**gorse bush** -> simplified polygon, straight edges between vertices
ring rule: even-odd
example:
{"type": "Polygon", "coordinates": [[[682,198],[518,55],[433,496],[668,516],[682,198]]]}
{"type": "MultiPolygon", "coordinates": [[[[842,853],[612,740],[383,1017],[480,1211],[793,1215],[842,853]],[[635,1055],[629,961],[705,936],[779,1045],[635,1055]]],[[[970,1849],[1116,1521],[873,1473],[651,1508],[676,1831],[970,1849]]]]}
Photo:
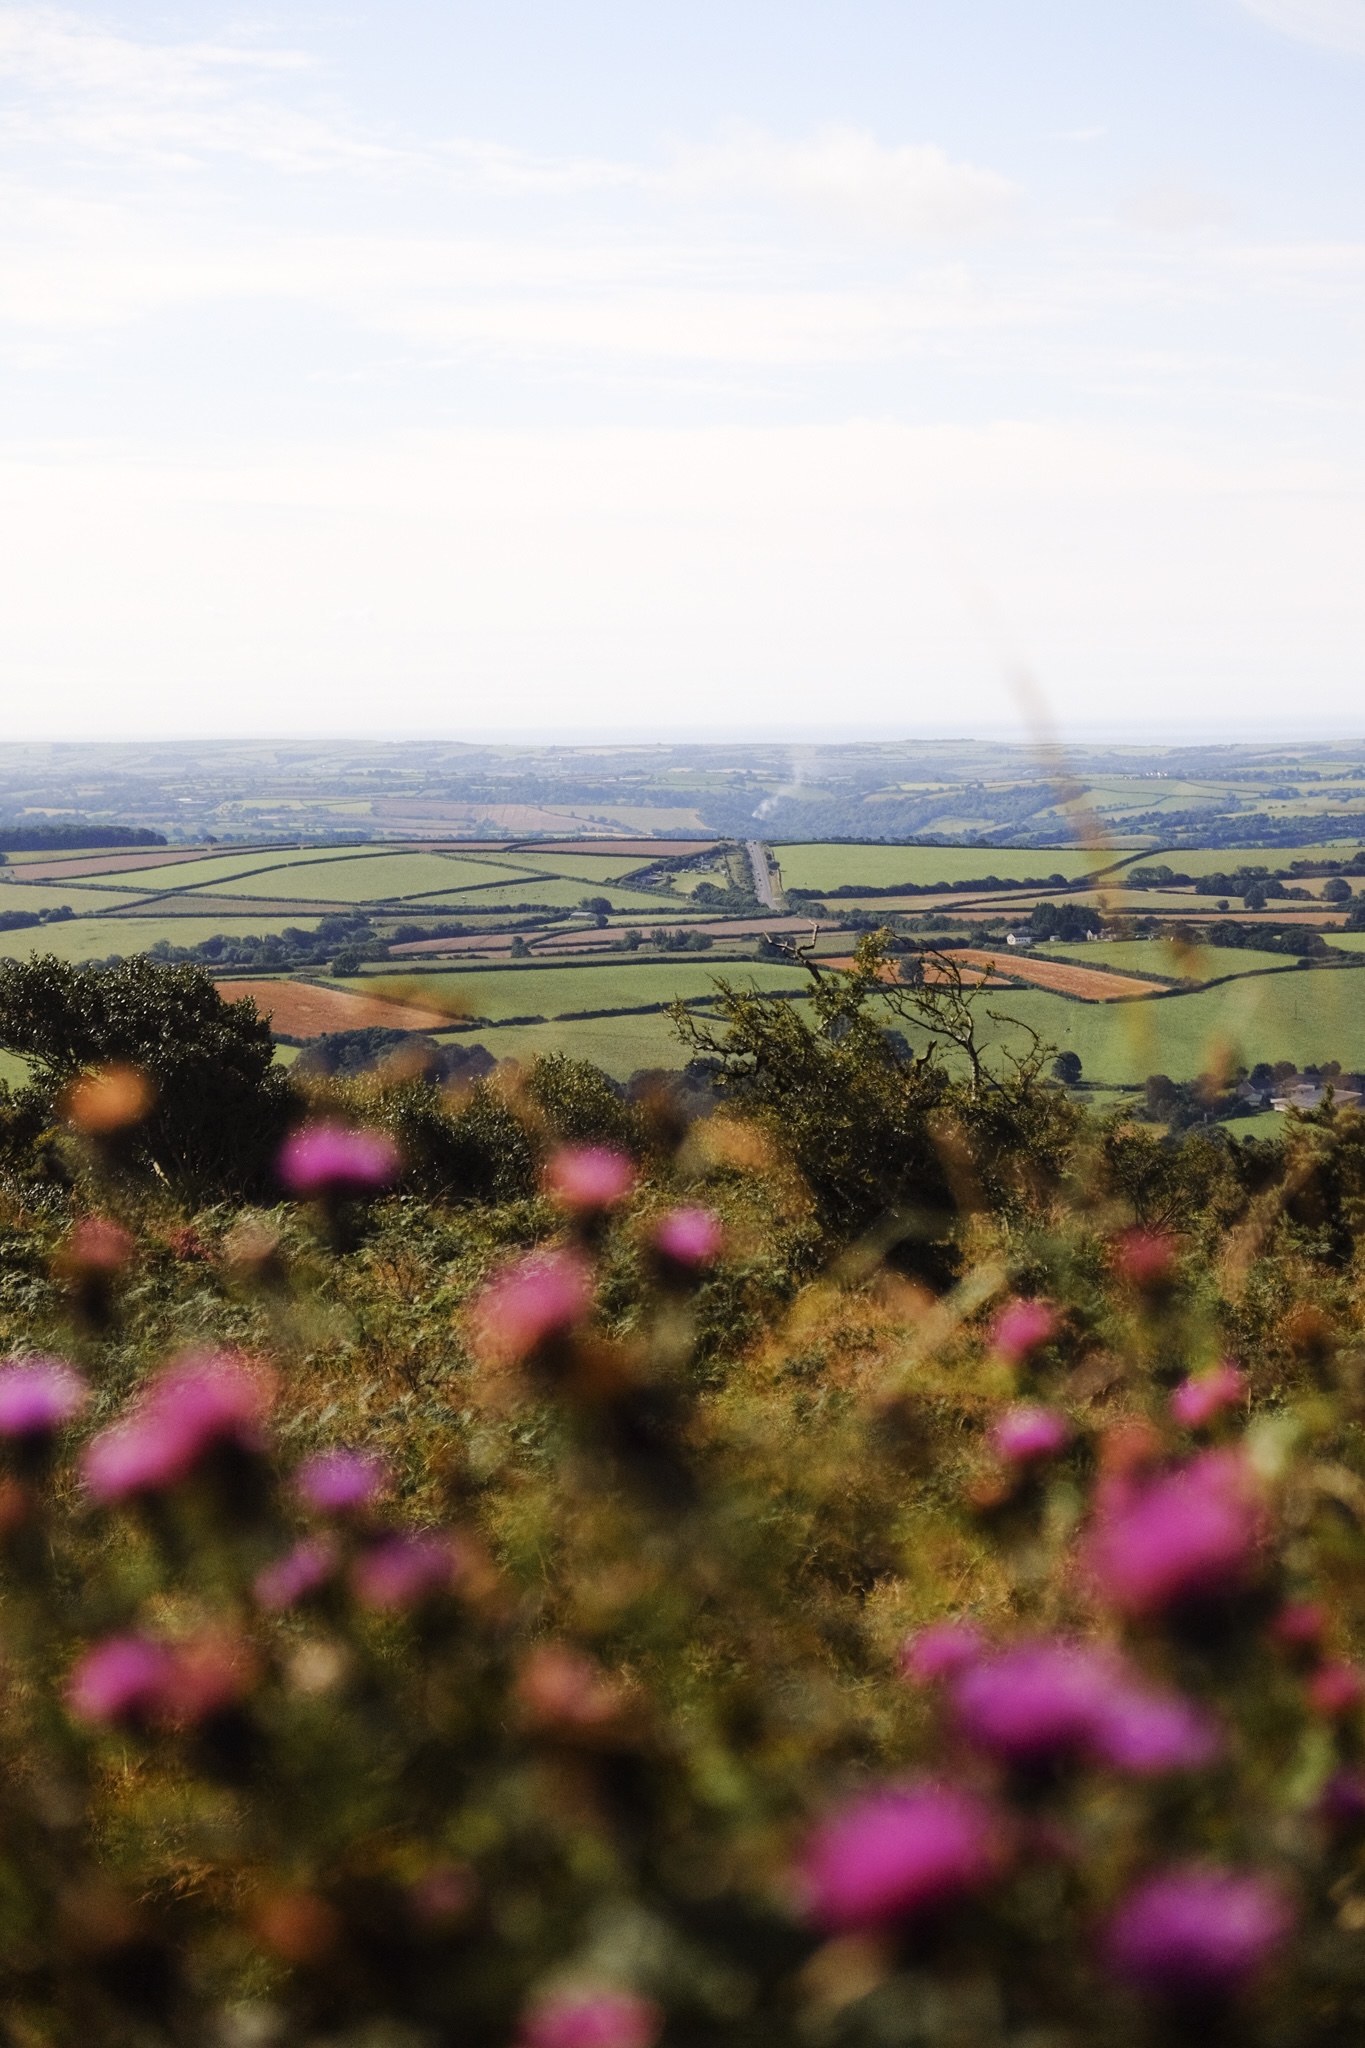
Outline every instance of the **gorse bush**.
{"type": "Polygon", "coordinates": [[[731,999],[733,1035],[716,1040],[734,1100],[690,1123],[663,1100],[632,1106],[571,1062],[444,1097],[402,1076],[325,1087],[277,1154],[273,1208],[184,1210],[110,1135],[152,1114],[123,1067],[85,1079],[58,1196],[16,1124],[3,1173],[0,1403],[0,2025],[14,2042],[651,2048],[654,2042],[1124,2047],[1193,2041],[1336,2048],[1365,2022],[1365,1684],[1354,1661],[1365,1616],[1365,1381],[1357,1329],[1365,1118],[1329,1109],[1297,1121],[1285,1148],[1158,1144],[1147,1131],[1087,1122],[1035,1073],[906,1058],[887,1042],[871,956],[823,993],[811,1052],[731,999]],[[519,1160],[507,1199],[475,1195],[436,1148],[470,1116],[519,1160]],[[840,1076],[874,1139],[904,1148],[853,1201],[850,1164],[821,1184],[820,1129],[858,1156],[840,1076]],[[903,1242],[920,1158],[943,1269],[884,1255],[903,1242]]]}

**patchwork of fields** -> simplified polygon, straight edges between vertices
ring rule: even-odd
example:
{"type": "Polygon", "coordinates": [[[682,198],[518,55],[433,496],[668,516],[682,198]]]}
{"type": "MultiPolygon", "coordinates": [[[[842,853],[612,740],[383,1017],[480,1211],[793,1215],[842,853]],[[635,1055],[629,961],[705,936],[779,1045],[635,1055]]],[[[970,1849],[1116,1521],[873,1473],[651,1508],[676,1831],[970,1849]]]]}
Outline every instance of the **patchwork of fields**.
{"type": "MultiPolygon", "coordinates": [[[[372,1024],[476,1036],[499,1058],[566,1049],[623,1076],[642,1066],[677,1066],[683,1054],[661,1006],[710,999],[718,975],[792,998],[807,985],[799,963],[773,955],[805,919],[708,912],[692,893],[704,879],[730,888],[743,857],[717,842],[483,842],[163,849],[12,855],[0,872],[0,909],[45,920],[0,932],[0,956],[47,952],[71,963],[221,943],[299,948],[330,921],[346,938],[325,937],[307,966],[242,968],[221,978],[227,994],[249,993],[289,1039],[372,1024]],[[706,955],[669,951],[652,933],[712,940],[706,955]],[[434,922],[467,936],[424,938],[434,922]],[[364,957],[342,962],[346,943],[360,944],[364,957]],[[458,957],[411,950],[458,945],[458,957]]],[[[1052,944],[1024,954],[978,941],[957,957],[973,975],[989,961],[1033,986],[995,988],[989,1003],[1007,1021],[987,1028],[1024,1045],[1011,1019],[1081,1057],[1087,1079],[1122,1088],[1158,1071],[1189,1079],[1235,1048],[1242,1058],[1365,1066],[1365,982],[1344,966],[1296,966],[1290,954],[1134,937],[1100,945],[1052,944]]],[[[1128,868],[1158,859],[1132,850],[791,843],[773,848],[786,889],[922,889],[945,883],[942,905],[955,918],[995,920],[995,933],[1026,920],[1039,899],[1196,923],[1218,915],[1215,902],[1187,887],[1145,891],[1123,886],[1128,868]]],[[[1365,888],[1353,842],[1315,848],[1182,851],[1165,862],[1183,876],[1328,859],[1349,865],[1352,899],[1365,888]]],[[[1365,933],[1340,930],[1347,904],[1276,901],[1256,914],[1236,905],[1230,916],[1323,930],[1336,950],[1365,954],[1365,933]]],[[[847,955],[853,938],[838,920],[860,906],[858,897],[837,899],[822,924],[821,953],[847,955]]],[[[868,915],[920,915],[940,898],[867,896],[868,915]]],[[[1317,895],[1322,876],[1302,881],[1317,895]]]]}

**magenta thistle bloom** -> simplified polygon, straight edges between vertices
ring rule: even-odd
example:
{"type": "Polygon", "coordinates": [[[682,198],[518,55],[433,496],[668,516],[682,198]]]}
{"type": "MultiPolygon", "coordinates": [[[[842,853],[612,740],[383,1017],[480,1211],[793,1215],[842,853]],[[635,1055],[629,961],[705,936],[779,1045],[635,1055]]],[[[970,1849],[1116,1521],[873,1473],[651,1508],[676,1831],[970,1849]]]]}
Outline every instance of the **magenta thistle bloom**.
{"type": "Polygon", "coordinates": [[[1326,1632],[1328,1621],[1327,1612],[1320,1603],[1309,1601],[1298,1601],[1287,1604],[1275,1618],[1271,1626],[1271,1632],[1276,1640],[1287,1648],[1297,1650],[1311,1650],[1318,1646],[1326,1632]]]}
{"type": "Polygon", "coordinates": [[[304,1125],[287,1139],[278,1158],[279,1178],[289,1192],[299,1198],[358,1197],[378,1194],[398,1177],[402,1161],[395,1143],[385,1133],[371,1129],[358,1129],[332,1121],[304,1125]]]}
{"type": "Polygon", "coordinates": [[[401,1534],[383,1539],[359,1555],[352,1568],[352,1583],[357,1599],[365,1606],[379,1611],[412,1607],[437,1594],[451,1591],[456,1571],[456,1552],[448,1537],[434,1534],[401,1534]]]}
{"type": "Polygon", "coordinates": [[[1358,1668],[1343,1662],[1327,1663],[1313,1674],[1308,1683],[1308,1702],[1314,1712],[1325,1719],[1336,1719],[1356,1708],[1365,1696],[1365,1680],[1358,1668]]]}
{"type": "Polygon", "coordinates": [[[1090,1744],[1093,1757],[1129,1777],[1151,1777],[1200,1769],[1216,1760],[1223,1748],[1223,1731],[1206,1712],[1179,1694],[1122,1686],[1110,1694],[1097,1716],[1090,1744]]]}
{"type": "Polygon", "coordinates": [[[952,1690],[953,1713],[964,1735],[977,1747],[1016,1764],[1041,1762],[1087,1751],[1115,1683],[1116,1664],[1108,1654],[1063,1641],[1045,1639],[1019,1643],[972,1664],[959,1673],[952,1690]]]}
{"type": "Polygon", "coordinates": [[[84,1455],[83,1468],[86,1483],[97,1500],[107,1503],[166,1489],[186,1480],[211,1450],[227,1443],[250,1452],[262,1448],[261,1423],[274,1394],[269,1379],[229,1353],[200,1355],[160,1373],[129,1417],[94,1438],[84,1455]]]}
{"type": "Polygon", "coordinates": [[[1165,1286],[1173,1273],[1176,1247],[1173,1240],[1164,1233],[1139,1227],[1128,1231],[1121,1236],[1116,1247],[1116,1262],[1120,1275],[1141,1291],[1158,1289],[1165,1286]]]}
{"type": "Polygon", "coordinates": [[[980,1658],[986,1647],[985,1636],[971,1621],[949,1619],[929,1626],[907,1639],[900,1654],[900,1673],[913,1685],[926,1686],[954,1676],[980,1658]]]}
{"type": "Polygon", "coordinates": [[[388,1468],[383,1458],[377,1454],[340,1448],[318,1454],[306,1460],[295,1475],[295,1489],[305,1505],[318,1512],[339,1512],[369,1504],[384,1489],[388,1479],[388,1468]]]}
{"type": "Polygon", "coordinates": [[[1242,1589],[1251,1578],[1264,1532],[1263,1508],[1251,1469],[1235,1451],[1207,1451],[1180,1468],[1145,1482],[1121,1482],[1110,1492],[1092,1534],[1088,1558],[1091,1575],[1099,1595],[1120,1612],[1137,1617],[1155,1615],[1183,1602],[1222,1596],[1242,1589]]]}
{"type": "Polygon", "coordinates": [[[1279,1886],[1263,1874],[1187,1865],[1165,1871],[1143,1881],[1120,1906],[1110,1925],[1107,1942],[1108,1961],[1116,1974],[1143,1992],[1170,2000],[1205,2001],[1233,1996],[1254,1980],[1288,1938],[1295,1920],[1291,1904],[1279,1886]]]}
{"type": "Polygon", "coordinates": [[[1007,1463],[1024,1466],[1046,1461],[1065,1448],[1073,1434],[1068,1419],[1056,1411],[1032,1404],[1019,1404],[1009,1409],[998,1419],[990,1433],[991,1448],[1007,1463]]]}
{"type": "Polygon", "coordinates": [[[664,2018],[657,2005],[629,1992],[607,1989],[581,1989],[556,1992],[535,2003],[524,2016],[517,2036],[521,2048],[651,2048],[661,2030],[664,2018]]]}
{"type": "Polygon", "coordinates": [[[922,1783],[875,1792],[857,1801],[825,1823],[809,1848],[803,1875],[807,1907],[813,1919],[832,1932],[871,1928],[934,1911],[987,1887],[1004,1862],[1003,1830],[995,1810],[974,1793],[952,1786],[922,1783]]]}
{"type": "Polygon", "coordinates": [[[546,1190],[562,1208],[574,1214],[590,1214],[604,1211],[617,1205],[629,1195],[638,1177],[633,1162],[622,1152],[606,1146],[563,1147],[553,1155],[545,1168],[544,1181],[546,1190]]]}
{"type": "Polygon", "coordinates": [[[1194,1429],[1203,1427],[1227,1409],[1243,1400],[1247,1390],[1247,1378],[1227,1360],[1210,1370],[1183,1382],[1170,1397],[1170,1409],[1173,1417],[1182,1427],[1194,1429]]]}
{"type": "Polygon", "coordinates": [[[995,1320],[991,1334],[992,1348],[1016,1364],[1053,1339],[1060,1326],[1060,1318],[1052,1304],[1038,1299],[1017,1299],[1004,1307],[995,1320]]]}
{"type": "Polygon", "coordinates": [[[65,1695],[69,1709],[78,1720],[97,1725],[148,1721],[162,1708],[171,1675],[173,1658],[165,1647],[139,1635],[111,1637],[89,1649],[70,1672],[65,1695]]]}
{"type": "Polygon", "coordinates": [[[494,1362],[508,1363],[527,1358],[551,1340],[562,1339],[586,1319],[592,1300],[592,1271],[582,1256],[565,1248],[527,1256],[506,1267],[484,1290],[474,1309],[474,1326],[478,1351],[494,1362]]]}
{"type": "Polygon", "coordinates": [[[1178,1694],[1147,1688],[1110,1651],[1044,1638],[1019,1644],[967,1665],[957,1677],[952,1694],[955,1716],[963,1734],[977,1747],[1009,1763],[1026,1765],[1085,1758],[1136,1777],[1197,1768],[1211,1761],[1221,1750],[1221,1732],[1203,1711],[1178,1694]]]}
{"type": "Polygon", "coordinates": [[[0,1438],[44,1438],[78,1414],[88,1399],[88,1388],[79,1375],[62,1360],[51,1357],[32,1357],[0,1365],[0,1438]]]}
{"type": "Polygon", "coordinates": [[[289,1551],[263,1568],[256,1577],[253,1589],[257,1603],[266,1610],[283,1611],[321,1589],[333,1575],[338,1559],[337,1545],[328,1534],[302,1539],[289,1551]]]}
{"type": "Polygon", "coordinates": [[[724,1233],[720,1219],[709,1209],[699,1206],[684,1206],[671,1211],[660,1220],[654,1231],[653,1241],[656,1252],[671,1266],[691,1272],[714,1263],[722,1248],[724,1233]]]}

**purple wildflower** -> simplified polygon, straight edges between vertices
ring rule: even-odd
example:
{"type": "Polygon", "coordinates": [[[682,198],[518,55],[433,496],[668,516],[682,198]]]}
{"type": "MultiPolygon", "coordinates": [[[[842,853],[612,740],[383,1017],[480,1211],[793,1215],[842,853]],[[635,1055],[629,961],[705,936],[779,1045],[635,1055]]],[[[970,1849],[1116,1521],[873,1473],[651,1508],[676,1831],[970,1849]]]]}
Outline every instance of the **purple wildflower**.
{"type": "Polygon", "coordinates": [[[0,1437],[15,1439],[46,1437],[79,1413],[88,1398],[88,1389],[79,1375],[65,1361],[52,1357],[32,1357],[0,1365],[0,1437]]]}
{"type": "Polygon", "coordinates": [[[352,1566],[352,1583],[357,1599],[365,1606],[379,1611],[412,1607],[435,1594],[452,1589],[457,1555],[448,1537],[433,1533],[429,1534],[400,1534],[385,1538],[364,1551],[352,1566]]]}
{"type": "Polygon", "coordinates": [[[1289,1900],[1274,1881],[1259,1873],[1185,1865],[1165,1871],[1143,1881],[1120,1906],[1108,1931],[1107,1952],[1112,1971],[1141,1991],[1165,1999],[1203,2002],[1230,1997],[1245,1988],[1265,1967],[1290,1934],[1294,1917],[1289,1900]]]}
{"type": "Polygon", "coordinates": [[[308,1458],[295,1475],[295,1488],[304,1505],[318,1512],[339,1512],[369,1504],[383,1489],[389,1479],[385,1460],[377,1454],[339,1448],[308,1458]]]}
{"type": "Polygon", "coordinates": [[[361,1197],[379,1193],[396,1179],[401,1168],[401,1157],[393,1141],[384,1132],[358,1129],[336,1122],[318,1122],[302,1126],[287,1139],[278,1158],[278,1176],[287,1190],[298,1198],[361,1197]]]}
{"type": "Polygon", "coordinates": [[[66,1685],[66,1701],[75,1718],[95,1725],[146,1722],[162,1707],[172,1668],[171,1653],[162,1645],[140,1635],[110,1637],[87,1651],[72,1670],[66,1685]]]}
{"type": "Polygon", "coordinates": [[[327,1534],[302,1539],[289,1551],[263,1568],[256,1577],[253,1590],[258,1604],[268,1610],[285,1610],[320,1589],[334,1574],[338,1557],[336,1544],[327,1534]]]}
{"type": "Polygon", "coordinates": [[[1222,1596],[1243,1589],[1252,1575],[1264,1528],[1263,1510],[1251,1469],[1235,1451],[1208,1451],[1174,1471],[1143,1482],[1122,1478],[1108,1491],[1089,1545],[1090,1574],[1101,1597],[1122,1613],[1138,1618],[1160,1613],[1185,1601],[1222,1596]]]}
{"type": "Polygon", "coordinates": [[[603,1212],[617,1205],[630,1194],[637,1177],[634,1163],[622,1152],[606,1146],[563,1147],[551,1157],[545,1169],[544,1182],[546,1190],[561,1207],[572,1214],[591,1214],[603,1212]]]}
{"type": "Polygon", "coordinates": [[[912,1684],[926,1686],[954,1676],[979,1658],[985,1650],[985,1637],[977,1626],[969,1621],[948,1619],[931,1625],[907,1639],[901,1650],[900,1667],[902,1675],[912,1684]]]}
{"type": "Polygon", "coordinates": [[[1037,1405],[1021,1404],[1008,1409],[997,1421],[990,1434],[991,1447],[1001,1459],[1010,1464],[1025,1466],[1046,1461],[1062,1450],[1071,1439],[1072,1431],[1069,1421],[1060,1413],[1037,1405]]]}
{"type": "Polygon", "coordinates": [[[952,1690],[953,1713],[962,1732],[973,1745],[1013,1763],[1033,1763],[1086,1752],[1114,1684],[1115,1662],[1107,1654],[1063,1641],[1043,1639],[1016,1644],[972,1664],[959,1674],[952,1690]]]}
{"type": "Polygon", "coordinates": [[[712,1264],[720,1253],[724,1235],[720,1219],[710,1210],[700,1206],[684,1206],[670,1211],[657,1224],[653,1237],[654,1250],[667,1265],[687,1274],[712,1264]]]}
{"type": "Polygon", "coordinates": [[[1228,1361],[1223,1361],[1211,1370],[1186,1380],[1175,1390],[1170,1399],[1170,1410],[1177,1423],[1188,1429],[1202,1428],[1229,1407],[1234,1406],[1246,1397],[1247,1378],[1228,1361]]]}
{"type": "Polygon", "coordinates": [[[523,2018],[518,2037],[519,2048],[651,2048],[664,2023],[660,2010],[651,2002],[629,1992],[609,1989],[580,1989],[553,1993],[533,2005],[523,2018]]]}
{"type": "Polygon", "coordinates": [[[252,1452],[262,1445],[261,1423],[274,1393],[270,1379],[230,1353],[195,1356],[159,1374],[130,1416],[94,1438],[82,1461],[85,1480],[96,1500],[106,1503],[166,1489],[186,1479],[212,1449],[227,1443],[252,1452]]]}
{"type": "Polygon", "coordinates": [[[1130,1777],[1148,1777],[1200,1769],[1214,1761],[1224,1748],[1222,1730],[1206,1712],[1180,1694],[1120,1686],[1103,1702],[1092,1731],[1091,1750],[1096,1759],[1130,1777]]]}
{"type": "Polygon", "coordinates": [[[1058,1313],[1051,1303],[1036,1299],[1016,1299],[1003,1308],[994,1322],[991,1338],[994,1349],[1016,1364],[1052,1340],[1061,1325],[1058,1313]]]}
{"type": "Polygon", "coordinates": [[[563,1249],[527,1256],[506,1267],[484,1290],[474,1310],[476,1344],[482,1355],[498,1364],[524,1360],[552,1340],[564,1338],[587,1317],[592,1297],[591,1270],[585,1260],[573,1251],[563,1249]]]}
{"type": "Polygon", "coordinates": [[[921,1783],[874,1792],[836,1814],[819,1830],[809,1850],[804,1869],[804,1886],[809,1913],[819,1924],[834,1932],[876,1927],[929,1912],[986,1888],[1004,1861],[1002,1828],[995,1810],[976,1794],[954,1786],[921,1783]]]}

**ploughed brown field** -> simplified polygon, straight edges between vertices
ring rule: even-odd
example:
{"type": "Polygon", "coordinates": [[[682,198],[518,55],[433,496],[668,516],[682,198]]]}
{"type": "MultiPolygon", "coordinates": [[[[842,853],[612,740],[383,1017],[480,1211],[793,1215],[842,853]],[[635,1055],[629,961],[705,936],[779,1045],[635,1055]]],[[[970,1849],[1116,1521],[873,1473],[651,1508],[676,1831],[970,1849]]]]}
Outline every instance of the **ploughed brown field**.
{"type": "Polygon", "coordinates": [[[954,959],[987,969],[993,962],[997,969],[1013,978],[1059,993],[1096,1001],[1113,1000],[1121,996],[1151,995],[1166,984],[1097,969],[1082,967],[1055,960],[1038,960],[1027,954],[1017,955],[1003,947],[998,950],[962,949],[955,952],[954,959]]]}
{"type": "Polygon", "coordinates": [[[382,1026],[400,1030],[427,1031],[449,1027],[450,1018],[437,1012],[394,1001],[306,983],[268,980],[217,982],[218,991],[228,1002],[251,996],[259,1013],[270,1021],[273,1030],[292,1038],[309,1039],[327,1032],[382,1026]]]}

